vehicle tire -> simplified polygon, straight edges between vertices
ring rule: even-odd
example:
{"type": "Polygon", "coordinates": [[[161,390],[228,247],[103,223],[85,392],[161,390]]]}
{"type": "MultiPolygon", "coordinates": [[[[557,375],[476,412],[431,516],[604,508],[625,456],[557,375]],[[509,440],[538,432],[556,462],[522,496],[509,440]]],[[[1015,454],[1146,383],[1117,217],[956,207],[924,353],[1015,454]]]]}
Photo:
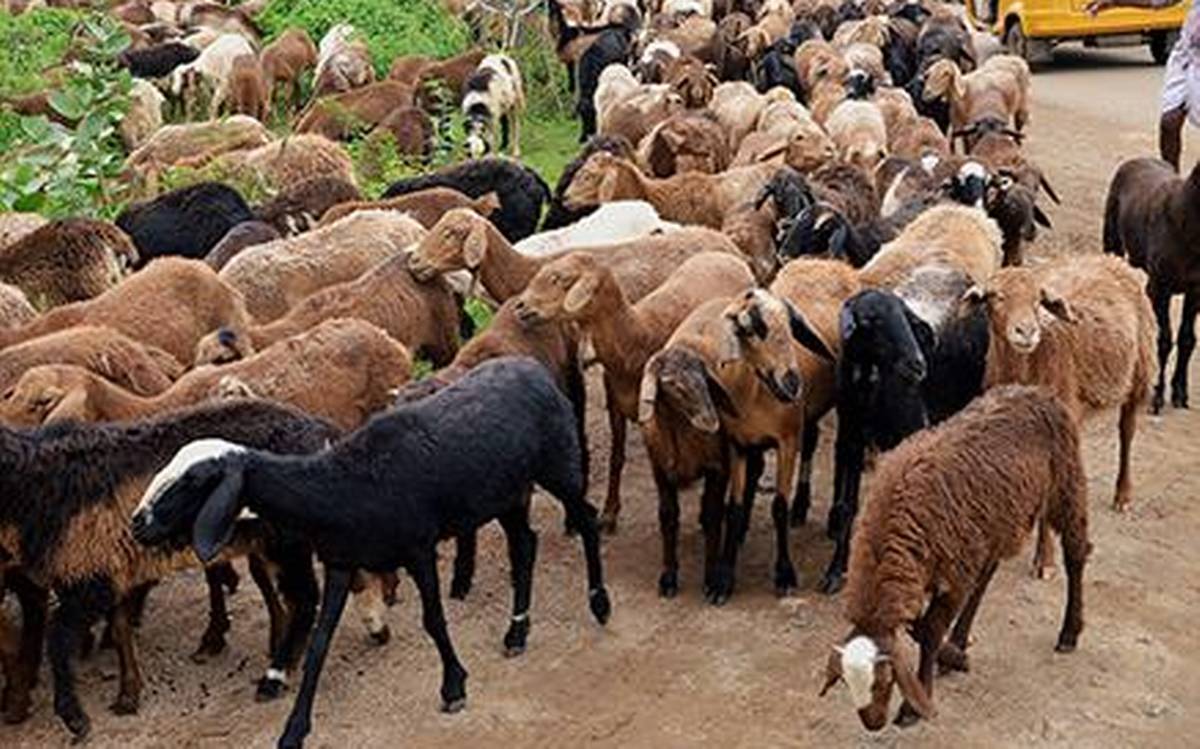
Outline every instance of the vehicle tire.
{"type": "Polygon", "coordinates": [[[1159,65],[1164,65],[1167,61],[1169,57],[1176,40],[1176,34],[1168,31],[1158,31],[1151,34],[1149,40],[1149,45],[1150,52],[1155,63],[1159,65]]]}
{"type": "Polygon", "coordinates": [[[1019,57],[1030,62],[1030,44],[1021,27],[1019,19],[1012,19],[1007,24],[1003,40],[1005,49],[1008,53],[1019,57]]]}

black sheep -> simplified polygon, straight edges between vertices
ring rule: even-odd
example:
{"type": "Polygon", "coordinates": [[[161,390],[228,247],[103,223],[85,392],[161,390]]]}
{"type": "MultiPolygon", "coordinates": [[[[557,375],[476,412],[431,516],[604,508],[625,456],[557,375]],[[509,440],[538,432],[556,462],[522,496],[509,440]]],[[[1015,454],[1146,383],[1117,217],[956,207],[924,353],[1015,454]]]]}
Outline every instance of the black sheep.
{"type": "Polygon", "coordinates": [[[273,198],[259,206],[255,211],[257,219],[270,225],[283,236],[293,236],[307,231],[315,227],[327,209],[339,203],[362,200],[363,197],[355,185],[339,177],[324,176],[310,179],[286,187],[273,198]]]}
{"type": "MultiPolygon", "coordinates": [[[[47,652],[52,665],[55,712],[78,738],[86,734],[90,724],[75,692],[70,660],[79,649],[79,638],[99,617],[110,614],[112,635],[120,663],[120,693],[112,708],[118,712],[136,712],[141,685],[134,651],[132,627],[147,587],[179,565],[174,549],[138,551],[126,523],[141,486],[181,448],[198,439],[220,437],[288,453],[315,452],[337,436],[335,428],[291,409],[259,401],[241,401],[194,408],[150,421],[124,425],[61,424],[26,432],[0,429],[0,480],[5,501],[0,503],[0,530],[21,539],[19,552],[8,550],[23,572],[54,589],[58,603],[49,620],[47,652]]],[[[243,527],[240,531],[261,537],[268,558],[282,571],[278,583],[292,616],[281,616],[273,590],[263,589],[272,613],[272,666],[258,686],[260,697],[273,697],[282,690],[284,673],[295,663],[311,626],[316,607],[317,587],[307,540],[243,527]]],[[[10,675],[9,699],[26,697],[35,672],[10,675]]],[[[210,630],[221,642],[229,623],[223,609],[210,622],[210,630]]],[[[41,633],[27,633],[28,644],[40,646],[41,633]]],[[[35,657],[21,659],[36,666],[35,657]]]]}
{"type": "Polygon", "coordinates": [[[631,34],[626,28],[614,28],[603,31],[580,57],[577,68],[578,92],[576,111],[581,121],[581,131],[579,142],[586,142],[597,130],[597,113],[595,109],[594,97],[601,73],[611,64],[627,63],[630,57],[632,38],[631,34]]]}
{"type": "Polygon", "coordinates": [[[852,225],[842,213],[832,206],[824,203],[815,203],[800,212],[784,229],[777,241],[777,252],[783,262],[805,255],[824,255],[845,260],[857,268],[862,267],[877,253],[882,245],[898,236],[900,226],[889,219],[876,219],[858,226],[852,225]]]}
{"type": "Polygon", "coordinates": [[[565,167],[557,182],[545,217],[542,223],[542,231],[564,227],[581,219],[599,209],[598,205],[584,207],[576,209],[568,209],[563,202],[565,193],[578,171],[592,154],[601,151],[609,152],[619,157],[632,160],[634,156],[634,149],[625,137],[618,135],[593,136],[565,167]]]}
{"type": "Polygon", "coordinates": [[[754,76],[757,90],[761,93],[765,93],[775,87],[782,87],[791,91],[799,100],[803,94],[796,71],[793,57],[794,49],[789,51],[785,40],[779,41],[757,60],[754,66],[754,76]]]}
{"type": "Polygon", "coordinates": [[[202,182],[160,195],[149,201],[132,204],[117,217],[116,224],[131,237],[139,252],[139,269],[156,257],[175,255],[195,259],[203,259],[214,246],[237,224],[254,219],[254,215],[247,203],[235,189],[225,184],[213,182],[202,182]]]}
{"type": "Polygon", "coordinates": [[[544,180],[532,168],[511,160],[494,156],[476,160],[469,160],[426,175],[402,179],[389,186],[382,197],[390,198],[434,187],[450,187],[474,199],[493,192],[498,196],[501,207],[488,218],[509,242],[516,242],[536,232],[543,204],[550,200],[551,192],[544,180]]]}
{"type": "Polygon", "coordinates": [[[466,534],[497,518],[506,532],[512,565],[513,615],[504,643],[510,655],[521,653],[526,643],[536,535],[528,525],[528,493],[535,482],[562,501],[570,526],[581,534],[587,563],[589,605],[597,621],[606,622],[611,608],[603,583],[595,509],[585,500],[581,453],[573,408],[544,367],[529,357],[505,357],[485,362],[454,384],[421,401],[384,413],[319,455],[306,458],[283,457],[227,443],[200,460],[143,502],[133,520],[135,538],[152,545],[190,534],[198,557],[209,561],[223,548],[242,509],[248,508],[269,523],[278,523],[310,537],[327,571],[318,626],[307,653],[302,684],[279,747],[299,747],[310,730],[312,704],[322,665],[343,609],[354,569],[387,573],[403,566],[414,580],[421,596],[425,629],[437,646],[443,664],[442,708],[450,713],[464,706],[466,672],[458,660],[446,629],[438,581],[436,544],[439,539],[466,534]]]}
{"type": "Polygon", "coordinates": [[[850,536],[858,504],[859,487],[867,448],[886,452],[912,433],[953,415],[982,392],[989,338],[987,314],[983,306],[961,300],[961,294],[970,284],[964,275],[952,276],[944,295],[954,299],[937,330],[915,313],[903,299],[892,292],[874,289],[861,292],[844,303],[839,320],[842,346],[837,372],[837,405],[838,427],[835,452],[835,485],[827,532],[836,542],[835,550],[820,587],[829,594],[841,589],[848,561],[850,536]]]}
{"type": "Polygon", "coordinates": [[[132,76],[140,78],[160,78],[168,75],[178,67],[193,61],[200,55],[199,50],[192,46],[181,42],[170,41],[147,48],[125,50],[117,56],[118,63],[129,70],[132,76]]]}

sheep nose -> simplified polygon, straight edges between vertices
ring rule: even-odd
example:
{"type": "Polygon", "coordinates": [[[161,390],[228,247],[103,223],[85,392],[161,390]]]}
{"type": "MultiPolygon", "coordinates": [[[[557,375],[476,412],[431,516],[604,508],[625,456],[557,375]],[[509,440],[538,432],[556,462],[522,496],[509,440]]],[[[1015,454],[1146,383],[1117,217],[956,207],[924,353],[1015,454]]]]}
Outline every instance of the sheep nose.
{"type": "Polygon", "coordinates": [[[1025,351],[1030,351],[1037,346],[1039,338],[1039,331],[1036,325],[1028,324],[1017,324],[1011,329],[1009,337],[1011,342],[1017,349],[1025,351]]]}

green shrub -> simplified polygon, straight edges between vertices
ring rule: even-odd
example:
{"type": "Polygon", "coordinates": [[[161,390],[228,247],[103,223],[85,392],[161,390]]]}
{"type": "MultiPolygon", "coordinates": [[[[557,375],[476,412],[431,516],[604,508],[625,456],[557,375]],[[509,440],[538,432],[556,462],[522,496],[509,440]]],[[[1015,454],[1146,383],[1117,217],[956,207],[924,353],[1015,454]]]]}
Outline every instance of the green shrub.
{"type": "Polygon", "coordinates": [[[72,30],[82,17],[77,11],[55,9],[40,9],[16,16],[0,13],[0,77],[0,96],[31,92],[45,86],[41,71],[59,64],[70,43],[72,30]]]}

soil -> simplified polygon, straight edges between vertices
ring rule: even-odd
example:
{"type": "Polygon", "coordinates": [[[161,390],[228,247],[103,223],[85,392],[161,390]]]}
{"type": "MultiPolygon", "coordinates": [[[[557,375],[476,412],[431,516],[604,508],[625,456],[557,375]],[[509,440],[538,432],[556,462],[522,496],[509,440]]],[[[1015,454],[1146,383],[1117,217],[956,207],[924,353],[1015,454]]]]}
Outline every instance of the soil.
{"type": "MultiPolygon", "coordinates": [[[[631,436],[620,529],[603,547],[615,615],[604,629],[587,612],[581,548],[562,532],[561,511],[544,497],[535,501],[535,527],[541,532],[529,650],[521,658],[505,659],[500,645],[508,620],[508,562],[499,528],[483,530],[476,586],[467,602],[446,601],[450,632],[470,676],[468,709],[453,716],[438,712],[439,660],[421,626],[414,588],[406,581],[388,619],[394,637],[385,647],[374,646],[349,608],[337,635],[318,693],[309,747],[576,746],[622,747],[747,746],[963,746],[1194,747],[1200,734],[1200,673],[1193,617],[1200,613],[1197,537],[1200,533],[1200,415],[1170,410],[1141,420],[1134,451],[1135,500],[1130,514],[1110,510],[1116,455],[1116,414],[1090,423],[1085,442],[1094,547],[1085,582],[1085,630],[1076,653],[1058,656],[1053,649],[1065,599],[1062,577],[1040,582],[1027,574],[1032,549],[1001,567],[977,619],[970,672],[941,678],[935,687],[938,716],[915,727],[868,734],[861,727],[843,687],[817,698],[828,648],[846,632],[839,601],[814,590],[832,548],[821,528],[831,489],[831,423],[823,424],[812,519],[790,537],[802,584],[797,594],[778,600],[770,586],[772,540],[767,502],[760,502],[740,563],[737,593],[722,609],[704,604],[699,588],[702,547],[695,491],[684,498],[680,595],[671,601],[658,597],[659,543],[654,486],[639,438],[631,436]]],[[[186,573],[153,592],[139,639],[145,687],[139,716],[117,718],[106,709],[117,689],[115,655],[104,651],[78,665],[79,691],[93,720],[92,747],[271,747],[286,718],[294,691],[272,704],[255,704],[253,682],[265,669],[266,614],[247,575],[232,601],[233,627],[227,652],[199,666],[188,659],[204,624],[207,607],[201,576],[186,573]]],[[[1050,212],[1056,228],[1039,239],[1034,254],[1098,252],[1106,180],[1122,159],[1153,153],[1161,73],[1144,50],[1096,52],[1060,49],[1055,66],[1038,72],[1028,148],[1066,202],[1050,212]]],[[[53,715],[46,674],[37,692],[34,716],[22,726],[0,726],[0,745],[14,749],[66,745],[67,735],[53,715]]],[[[593,501],[601,503],[608,438],[599,408],[592,409],[593,501]]],[[[450,547],[443,553],[443,586],[449,574],[450,547]]]]}

